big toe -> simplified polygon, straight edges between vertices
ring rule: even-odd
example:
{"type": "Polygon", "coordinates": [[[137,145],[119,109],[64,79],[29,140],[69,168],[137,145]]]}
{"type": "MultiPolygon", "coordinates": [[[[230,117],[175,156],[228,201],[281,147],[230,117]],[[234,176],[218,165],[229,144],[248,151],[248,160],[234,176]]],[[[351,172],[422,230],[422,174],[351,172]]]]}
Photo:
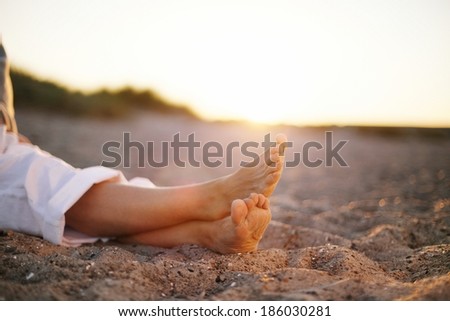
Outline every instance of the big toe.
{"type": "Polygon", "coordinates": [[[280,133],[276,135],[276,140],[278,144],[281,144],[287,142],[287,136],[284,134],[280,133]]]}
{"type": "Polygon", "coordinates": [[[248,209],[246,203],[241,199],[237,199],[232,202],[231,209],[231,217],[233,224],[237,226],[238,225],[245,219],[248,213],[248,209]]]}

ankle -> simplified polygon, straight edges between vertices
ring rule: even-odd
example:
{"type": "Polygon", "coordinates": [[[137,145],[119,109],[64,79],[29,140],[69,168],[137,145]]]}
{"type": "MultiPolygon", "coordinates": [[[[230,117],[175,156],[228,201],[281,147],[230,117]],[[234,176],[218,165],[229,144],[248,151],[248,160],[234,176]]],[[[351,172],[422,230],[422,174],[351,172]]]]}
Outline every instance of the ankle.
{"type": "Polygon", "coordinates": [[[214,249],[215,240],[217,239],[217,233],[212,232],[212,226],[217,222],[209,222],[199,221],[201,222],[196,222],[194,234],[193,232],[192,236],[191,243],[196,244],[200,246],[205,248],[214,249]]]}

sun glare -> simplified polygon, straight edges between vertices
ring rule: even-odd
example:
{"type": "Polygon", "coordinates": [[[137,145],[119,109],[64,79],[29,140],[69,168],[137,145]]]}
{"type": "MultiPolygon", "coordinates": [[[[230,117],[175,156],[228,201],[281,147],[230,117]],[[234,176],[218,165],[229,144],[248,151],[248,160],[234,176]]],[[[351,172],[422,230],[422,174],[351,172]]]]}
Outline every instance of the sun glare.
{"type": "Polygon", "coordinates": [[[255,0],[229,1],[145,1],[139,2],[117,1],[106,8],[103,1],[75,2],[29,1],[24,11],[22,1],[10,1],[0,12],[0,29],[14,63],[44,78],[58,80],[72,88],[92,90],[104,87],[116,88],[127,85],[152,89],[174,102],[190,105],[199,115],[209,119],[240,119],[258,123],[323,124],[404,124],[431,126],[450,126],[450,41],[450,11],[447,3],[439,6],[419,1],[411,1],[407,3],[355,1],[350,5],[330,2],[280,0],[271,2],[255,0]]]}

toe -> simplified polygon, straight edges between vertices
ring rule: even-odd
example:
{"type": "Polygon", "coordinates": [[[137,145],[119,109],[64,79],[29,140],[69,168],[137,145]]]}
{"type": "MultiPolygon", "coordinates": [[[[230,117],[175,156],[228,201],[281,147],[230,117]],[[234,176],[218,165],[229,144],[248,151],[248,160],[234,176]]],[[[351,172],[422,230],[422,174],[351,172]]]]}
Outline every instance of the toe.
{"type": "Polygon", "coordinates": [[[233,224],[238,225],[244,220],[247,215],[248,211],[247,203],[240,199],[237,199],[232,202],[231,209],[231,217],[233,224]]]}
{"type": "Polygon", "coordinates": [[[280,159],[280,155],[278,149],[279,148],[276,148],[271,152],[270,159],[272,163],[277,163],[280,159]]]}
{"type": "Polygon", "coordinates": [[[270,153],[272,157],[277,157],[275,156],[279,155],[279,147],[277,146],[272,147],[270,149],[270,153]]]}
{"type": "Polygon", "coordinates": [[[266,200],[265,196],[261,194],[258,194],[258,198],[257,207],[262,208],[263,208],[263,206],[266,200]]]}
{"type": "Polygon", "coordinates": [[[248,211],[252,210],[255,206],[256,204],[253,198],[251,197],[244,199],[244,202],[246,206],[248,211]]]}
{"type": "Polygon", "coordinates": [[[259,199],[259,195],[256,193],[251,193],[249,197],[251,199],[252,199],[255,204],[258,204],[259,199]]]}
{"type": "Polygon", "coordinates": [[[270,200],[268,198],[264,197],[264,201],[265,200],[262,206],[263,209],[269,209],[270,207],[270,200]]]}
{"type": "Polygon", "coordinates": [[[287,142],[287,136],[285,134],[279,133],[281,134],[277,134],[276,139],[276,140],[278,144],[282,144],[286,142],[287,142]]]}

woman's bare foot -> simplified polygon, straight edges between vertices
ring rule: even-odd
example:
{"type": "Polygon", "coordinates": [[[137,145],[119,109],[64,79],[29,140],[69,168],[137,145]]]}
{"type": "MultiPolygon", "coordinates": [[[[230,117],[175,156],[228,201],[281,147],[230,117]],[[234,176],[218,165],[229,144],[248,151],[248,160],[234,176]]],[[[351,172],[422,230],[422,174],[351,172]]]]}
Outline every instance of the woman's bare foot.
{"type": "Polygon", "coordinates": [[[210,223],[209,230],[207,231],[208,237],[202,239],[199,243],[204,246],[223,254],[230,253],[239,253],[255,251],[271,219],[269,199],[261,194],[252,193],[249,197],[243,200],[239,199],[234,200],[231,206],[231,216],[215,222],[210,223]]]}
{"type": "Polygon", "coordinates": [[[277,144],[259,156],[258,160],[251,164],[238,170],[232,174],[210,182],[209,191],[213,191],[214,195],[210,197],[210,201],[207,209],[210,220],[215,220],[229,216],[231,202],[236,199],[241,199],[248,196],[251,192],[262,194],[266,197],[271,196],[275,189],[280,179],[284,165],[284,146],[287,140],[285,135],[279,134],[277,137],[277,144]]]}
{"type": "Polygon", "coordinates": [[[259,156],[258,161],[241,168],[231,175],[227,177],[229,186],[231,193],[240,194],[242,195],[234,195],[238,198],[244,197],[251,192],[256,192],[268,197],[273,193],[282,173],[284,162],[284,146],[287,140],[286,135],[279,134],[277,137],[277,141],[276,146],[272,147],[259,156]]]}

